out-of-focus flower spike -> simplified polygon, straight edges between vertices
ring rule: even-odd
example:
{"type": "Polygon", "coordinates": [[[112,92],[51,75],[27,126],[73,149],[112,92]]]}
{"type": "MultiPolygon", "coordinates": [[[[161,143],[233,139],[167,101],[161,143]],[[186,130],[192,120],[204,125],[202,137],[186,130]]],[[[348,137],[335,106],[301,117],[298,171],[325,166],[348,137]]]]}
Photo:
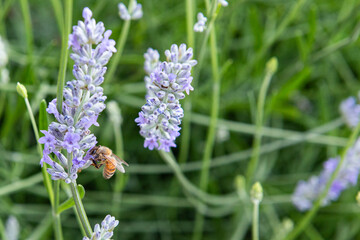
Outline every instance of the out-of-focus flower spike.
{"type": "Polygon", "coordinates": [[[90,237],[92,238],[84,237],[83,240],[108,240],[113,236],[113,232],[115,228],[119,223],[119,221],[115,219],[116,218],[110,215],[107,215],[101,223],[101,228],[99,224],[96,224],[94,227],[94,231],[92,236],[90,237]]]}
{"type": "Polygon", "coordinates": [[[131,1],[129,9],[122,3],[119,3],[118,5],[119,11],[119,15],[121,19],[126,20],[137,20],[143,17],[142,5],[140,4],[138,4],[136,0],[129,0],[131,1]]]}
{"type": "MultiPolygon", "coordinates": [[[[305,211],[311,208],[315,200],[321,195],[324,190],[327,183],[331,178],[331,176],[337,167],[340,161],[340,156],[335,158],[331,158],[324,163],[322,172],[317,176],[313,176],[307,181],[299,181],[293,194],[292,199],[294,205],[301,211],[305,211]]],[[[358,139],[354,145],[346,152],[345,158],[336,178],[333,182],[326,197],[321,204],[323,206],[327,205],[332,201],[337,200],[342,192],[349,187],[357,184],[358,177],[360,170],[360,164],[358,160],[358,157],[360,153],[360,139],[358,139]]]]}
{"type": "Polygon", "coordinates": [[[199,20],[195,23],[194,27],[194,31],[197,32],[202,32],[206,29],[206,25],[207,19],[203,14],[204,13],[199,12],[197,15],[197,18],[199,20]]]}

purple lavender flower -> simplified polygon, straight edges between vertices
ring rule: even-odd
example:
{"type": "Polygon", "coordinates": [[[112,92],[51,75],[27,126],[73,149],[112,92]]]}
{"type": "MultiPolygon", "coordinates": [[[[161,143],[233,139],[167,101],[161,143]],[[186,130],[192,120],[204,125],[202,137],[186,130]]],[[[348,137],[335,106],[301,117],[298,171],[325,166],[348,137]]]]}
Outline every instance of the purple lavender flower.
{"type": "Polygon", "coordinates": [[[103,89],[99,86],[104,80],[104,75],[106,71],[105,65],[115,51],[115,41],[109,38],[111,34],[110,30],[106,31],[103,22],[97,22],[92,17],[92,13],[90,9],[86,7],[83,11],[84,21],[79,21],[77,25],[73,27],[73,33],[69,35],[69,47],[72,47],[73,52],[70,56],[75,62],[73,73],[75,79],[66,83],[63,92],[64,99],[61,114],[56,107],[57,99],[52,100],[49,104],[47,110],[48,114],[53,114],[56,120],[49,125],[48,131],[41,131],[45,136],[39,139],[39,142],[45,145],[43,155],[40,163],[47,162],[52,168],[47,169],[53,180],[63,179],[68,183],[75,182],[78,170],[88,167],[92,161],[84,158],[87,151],[96,145],[96,137],[90,132],[89,128],[93,125],[98,126],[97,119],[100,113],[104,110],[106,106],[104,102],[107,98],[103,94],[103,89]],[[55,153],[59,162],[57,163],[49,158],[49,153],[55,153]],[[67,158],[60,152],[66,150],[67,158]]]}
{"type": "Polygon", "coordinates": [[[360,118],[360,104],[357,104],[356,99],[355,97],[350,97],[341,102],[340,107],[340,111],[348,126],[352,128],[356,127],[358,125],[360,118]]]}
{"type": "Polygon", "coordinates": [[[126,20],[136,20],[142,18],[143,15],[142,6],[141,4],[138,4],[136,0],[130,0],[129,11],[123,3],[119,3],[118,5],[119,11],[119,15],[121,19],[126,20]],[[131,2],[132,1],[134,2],[131,2]]]}
{"type": "MultiPolygon", "coordinates": [[[[331,176],[337,167],[340,160],[340,156],[336,158],[332,158],[324,163],[324,167],[321,173],[317,176],[313,176],[307,181],[299,181],[292,197],[293,204],[301,211],[305,211],[311,208],[313,203],[321,194],[325,189],[326,184],[330,180],[331,176]]],[[[322,206],[328,205],[332,201],[337,200],[340,195],[342,191],[351,186],[355,186],[357,182],[360,169],[360,163],[358,160],[360,156],[360,139],[358,139],[354,146],[348,150],[342,165],[338,174],[336,178],[333,182],[326,197],[322,202],[322,206]]]]}
{"type": "Polygon", "coordinates": [[[151,150],[155,149],[162,150],[169,152],[171,147],[176,147],[175,140],[180,134],[180,125],[183,114],[183,110],[178,100],[185,98],[184,91],[188,94],[194,89],[191,85],[192,80],[191,71],[192,67],[196,65],[197,61],[192,59],[193,54],[191,48],[187,49],[185,43],[178,46],[174,44],[171,49],[164,51],[168,61],[159,62],[159,55],[156,50],[150,49],[144,54],[145,60],[145,71],[150,75],[145,78],[147,91],[146,102],[135,121],[140,127],[140,134],[145,138],[144,147],[151,150]]]}
{"type": "Polygon", "coordinates": [[[83,240],[106,240],[110,239],[113,235],[113,231],[115,227],[119,224],[119,221],[115,219],[116,218],[109,215],[108,214],[102,222],[101,224],[101,228],[99,224],[97,224],[95,225],[93,234],[91,238],[85,237],[84,236],[83,240]]]}
{"type": "Polygon", "coordinates": [[[202,32],[206,29],[206,25],[207,19],[208,18],[204,17],[203,13],[200,12],[197,14],[197,18],[199,20],[195,23],[194,28],[193,28],[195,32],[202,32]]]}

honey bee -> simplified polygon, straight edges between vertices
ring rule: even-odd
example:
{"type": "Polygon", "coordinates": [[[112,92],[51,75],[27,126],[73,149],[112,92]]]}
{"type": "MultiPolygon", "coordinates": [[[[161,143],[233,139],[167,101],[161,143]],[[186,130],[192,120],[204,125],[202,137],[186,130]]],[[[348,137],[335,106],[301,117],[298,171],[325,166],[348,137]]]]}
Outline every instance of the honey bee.
{"type": "Polygon", "coordinates": [[[98,145],[92,148],[89,153],[93,157],[92,160],[93,163],[91,165],[98,169],[103,165],[105,165],[103,169],[103,176],[106,180],[107,179],[111,178],[114,174],[116,170],[116,169],[123,173],[125,173],[125,168],[121,165],[123,164],[127,166],[129,165],[123,160],[117,156],[112,152],[112,150],[107,147],[98,145]]]}

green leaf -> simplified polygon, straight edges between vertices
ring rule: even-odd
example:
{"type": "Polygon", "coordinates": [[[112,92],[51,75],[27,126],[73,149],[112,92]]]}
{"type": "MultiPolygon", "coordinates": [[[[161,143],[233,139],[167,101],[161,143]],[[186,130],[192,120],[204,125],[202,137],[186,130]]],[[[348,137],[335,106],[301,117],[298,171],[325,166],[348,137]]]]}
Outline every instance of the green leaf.
{"type": "MultiPolygon", "coordinates": [[[[39,113],[39,130],[47,130],[48,128],[48,115],[46,111],[47,105],[46,101],[43,99],[40,104],[39,113]]],[[[41,136],[44,136],[42,135],[44,134],[40,133],[41,136]]]]}
{"type": "MultiPolygon", "coordinates": [[[[57,214],[59,214],[64,211],[70,208],[75,205],[73,197],[71,197],[69,198],[60,205],[57,210],[57,214]]],[[[79,184],[78,184],[77,188],[79,192],[81,199],[83,198],[85,194],[85,190],[83,186],[79,184]]]]}

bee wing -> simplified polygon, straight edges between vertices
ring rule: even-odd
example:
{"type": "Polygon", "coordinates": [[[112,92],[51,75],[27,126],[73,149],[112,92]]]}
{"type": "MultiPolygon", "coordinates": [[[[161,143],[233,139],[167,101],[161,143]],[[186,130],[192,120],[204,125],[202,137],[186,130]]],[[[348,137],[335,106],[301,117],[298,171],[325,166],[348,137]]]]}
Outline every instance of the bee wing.
{"type": "Polygon", "coordinates": [[[125,170],[123,166],[121,165],[123,164],[127,166],[129,166],[129,164],[119,157],[117,155],[113,154],[111,154],[113,155],[111,156],[115,158],[117,163],[116,166],[116,167],[120,172],[125,173],[125,170]]]}

